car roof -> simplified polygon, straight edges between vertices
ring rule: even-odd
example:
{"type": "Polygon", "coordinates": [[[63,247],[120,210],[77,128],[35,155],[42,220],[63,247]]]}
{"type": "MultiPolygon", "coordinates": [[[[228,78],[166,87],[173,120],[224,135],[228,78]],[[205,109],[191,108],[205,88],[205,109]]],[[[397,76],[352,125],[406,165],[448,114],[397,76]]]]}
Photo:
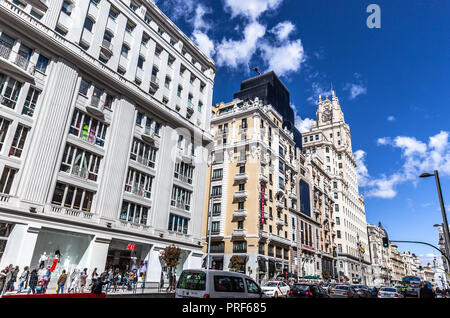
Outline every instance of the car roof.
{"type": "Polygon", "coordinates": [[[244,277],[247,278],[254,280],[252,278],[245,274],[241,273],[228,271],[218,270],[197,269],[186,269],[182,271],[185,272],[191,272],[189,271],[196,272],[202,272],[207,273],[220,274],[230,276],[244,277]]]}

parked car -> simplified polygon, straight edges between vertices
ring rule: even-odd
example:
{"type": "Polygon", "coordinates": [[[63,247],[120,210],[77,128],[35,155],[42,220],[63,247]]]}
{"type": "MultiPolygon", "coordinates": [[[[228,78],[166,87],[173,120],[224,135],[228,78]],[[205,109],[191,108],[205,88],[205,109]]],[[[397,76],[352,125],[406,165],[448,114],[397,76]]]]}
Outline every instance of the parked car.
{"type": "Polygon", "coordinates": [[[289,298],[330,298],[326,289],[324,289],[320,286],[315,284],[294,284],[289,293],[289,298]]]}
{"type": "Polygon", "coordinates": [[[403,298],[403,296],[402,294],[397,288],[393,287],[381,287],[378,293],[378,298],[403,298]]]}
{"type": "Polygon", "coordinates": [[[359,284],[361,285],[351,285],[352,288],[356,291],[360,298],[370,298],[372,297],[372,293],[371,292],[367,286],[363,285],[359,284]]]}
{"type": "Polygon", "coordinates": [[[357,293],[351,286],[347,285],[336,285],[330,292],[330,296],[333,298],[359,298],[359,296],[357,293]]]}
{"type": "Polygon", "coordinates": [[[264,293],[268,296],[277,298],[278,297],[287,297],[290,290],[290,289],[289,285],[281,281],[269,281],[264,284],[261,288],[264,293]]]}
{"type": "Polygon", "coordinates": [[[196,270],[184,270],[180,276],[176,287],[175,298],[267,298],[257,283],[251,278],[245,274],[218,270],[196,270]]]}

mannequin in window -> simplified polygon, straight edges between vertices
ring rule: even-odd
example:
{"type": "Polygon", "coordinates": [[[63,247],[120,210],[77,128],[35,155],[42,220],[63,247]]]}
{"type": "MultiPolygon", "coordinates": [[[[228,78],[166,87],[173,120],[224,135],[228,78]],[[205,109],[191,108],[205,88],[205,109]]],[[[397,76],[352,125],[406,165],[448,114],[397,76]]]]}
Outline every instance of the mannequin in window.
{"type": "Polygon", "coordinates": [[[48,259],[48,257],[45,251],[41,256],[39,260],[39,269],[43,269],[45,267],[45,263],[48,259]]]}
{"type": "Polygon", "coordinates": [[[56,266],[58,263],[61,257],[61,255],[59,250],[58,248],[55,252],[55,257],[54,255],[53,263],[50,269],[51,273],[52,272],[55,270],[56,266]]]}

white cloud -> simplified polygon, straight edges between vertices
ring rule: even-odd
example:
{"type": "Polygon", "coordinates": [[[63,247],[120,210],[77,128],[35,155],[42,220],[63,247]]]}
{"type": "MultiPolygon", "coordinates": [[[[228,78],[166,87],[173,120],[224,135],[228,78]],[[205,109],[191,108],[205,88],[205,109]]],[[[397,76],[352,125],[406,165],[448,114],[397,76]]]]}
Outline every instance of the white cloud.
{"type": "Polygon", "coordinates": [[[268,70],[273,70],[279,76],[285,75],[290,72],[294,72],[299,70],[301,64],[304,60],[304,49],[300,39],[295,41],[289,42],[279,47],[274,47],[270,46],[267,41],[262,47],[262,56],[264,60],[268,65],[268,70]]]}
{"type": "Polygon", "coordinates": [[[293,109],[295,117],[295,127],[302,133],[303,133],[311,131],[312,127],[313,126],[315,122],[313,119],[307,118],[302,119],[298,114],[298,112],[295,105],[293,104],[291,104],[291,108],[293,109]]]}
{"type": "Polygon", "coordinates": [[[364,161],[365,161],[366,152],[362,150],[358,150],[354,152],[355,159],[357,166],[357,172],[358,182],[360,186],[364,186],[368,183],[369,177],[368,170],[366,166],[364,161]]]}
{"type": "Polygon", "coordinates": [[[226,66],[236,68],[239,66],[248,64],[253,54],[255,53],[258,40],[264,36],[266,31],[265,27],[257,22],[252,22],[245,27],[243,40],[237,40],[239,41],[223,39],[221,43],[217,47],[216,51],[217,53],[216,58],[218,66],[226,66]]]}
{"type": "Polygon", "coordinates": [[[344,90],[348,90],[350,93],[350,99],[352,100],[359,96],[359,95],[366,94],[367,92],[367,88],[361,84],[352,84],[348,83],[344,86],[344,90]]]}
{"type": "Polygon", "coordinates": [[[295,30],[295,25],[293,24],[289,21],[285,21],[279,23],[273,28],[269,31],[274,34],[275,34],[280,41],[286,40],[292,32],[293,31],[295,30]]]}
{"type": "Polygon", "coordinates": [[[307,99],[310,103],[316,104],[320,95],[321,95],[323,99],[326,96],[330,96],[331,94],[331,86],[330,88],[326,88],[323,86],[318,82],[313,82],[311,87],[312,93],[307,99]]]}
{"type": "Polygon", "coordinates": [[[200,49],[203,53],[204,52],[207,56],[212,57],[215,52],[215,45],[213,41],[209,38],[207,34],[199,30],[194,30],[193,35],[192,33],[192,38],[195,43],[200,49]]]}
{"type": "MultiPolygon", "coordinates": [[[[409,181],[416,182],[420,173],[436,170],[438,170],[442,176],[450,176],[450,153],[449,132],[445,131],[439,133],[430,137],[428,143],[422,142],[414,137],[404,136],[399,136],[394,138],[384,137],[377,140],[377,145],[387,145],[401,150],[401,156],[403,163],[400,169],[395,173],[389,176],[383,175],[377,178],[368,177],[362,185],[367,189],[366,196],[371,196],[385,198],[391,198],[395,197],[397,193],[395,187],[398,185],[409,181]]],[[[364,156],[360,156],[359,159],[364,159],[364,156]]]]}
{"type": "Polygon", "coordinates": [[[255,21],[266,11],[275,9],[281,4],[283,0],[225,0],[225,8],[231,11],[233,17],[239,16],[243,16],[255,21]]]}
{"type": "Polygon", "coordinates": [[[394,121],[395,119],[395,117],[393,116],[388,116],[387,119],[389,121],[394,121]]]}

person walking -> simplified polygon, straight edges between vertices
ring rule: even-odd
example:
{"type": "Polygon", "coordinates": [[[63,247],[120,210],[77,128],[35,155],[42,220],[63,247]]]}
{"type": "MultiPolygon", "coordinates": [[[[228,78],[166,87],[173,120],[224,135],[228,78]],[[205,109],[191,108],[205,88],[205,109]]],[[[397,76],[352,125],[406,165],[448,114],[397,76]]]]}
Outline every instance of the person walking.
{"type": "Polygon", "coordinates": [[[7,267],[1,271],[0,274],[0,296],[3,292],[4,287],[6,284],[6,278],[8,271],[8,267],[7,267]]]}
{"type": "Polygon", "coordinates": [[[23,271],[19,279],[18,290],[17,292],[18,294],[22,292],[22,290],[27,288],[29,276],[30,274],[29,267],[27,266],[25,266],[23,271]]]}
{"type": "Polygon", "coordinates": [[[114,276],[113,271],[111,268],[108,273],[107,283],[106,292],[110,292],[109,291],[111,287],[111,284],[114,284],[114,276]]]}
{"type": "Polygon", "coordinates": [[[44,281],[45,284],[43,289],[43,293],[45,293],[49,284],[51,277],[52,273],[51,268],[51,266],[47,266],[47,268],[46,272],[43,277],[44,281]]]}
{"type": "Polygon", "coordinates": [[[78,290],[78,284],[80,276],[80,270],[78,269],[74,269],[74,270],[70,276],[70,283],[68,291],[68,293],[75,292],[79,291],[78,290]]]}
{"type": "Polygon", "coordinates": [[[79,289],[81,293],[83,293],[86,285],[86,281],[88,276],[87,269],[88,268],[83,268],[85,269],[81,272],[79,280],[79,289]]]}
{"type": "Polygon", "coordinates": [[[4,294],[9,291],[9,290],[11,283],[13,273],[14,269],[12,264],[8,266],[7,265],[7,270],[8,269],[6,273],[5,282],[2,292],[2,294],[4,294]]]}
{"type": "Polygon", "coordinates": [[[34,295],[36,292],[36,287],[38,283],[38,268],[37,270],[36,268],[31,271],[29,282],[28,284],[29,288],[27,292],[27,294],[30,294],[31,291],[34,295]]]}
{"type": "Polygon", "coordinates": [[[67,275],[65,270],[63,270],[62,273],[58,279],[57,284],[57,294],[59,294],[61,292],[62,295],[64,292],[64,287],[67,279],[67,275]]]}

